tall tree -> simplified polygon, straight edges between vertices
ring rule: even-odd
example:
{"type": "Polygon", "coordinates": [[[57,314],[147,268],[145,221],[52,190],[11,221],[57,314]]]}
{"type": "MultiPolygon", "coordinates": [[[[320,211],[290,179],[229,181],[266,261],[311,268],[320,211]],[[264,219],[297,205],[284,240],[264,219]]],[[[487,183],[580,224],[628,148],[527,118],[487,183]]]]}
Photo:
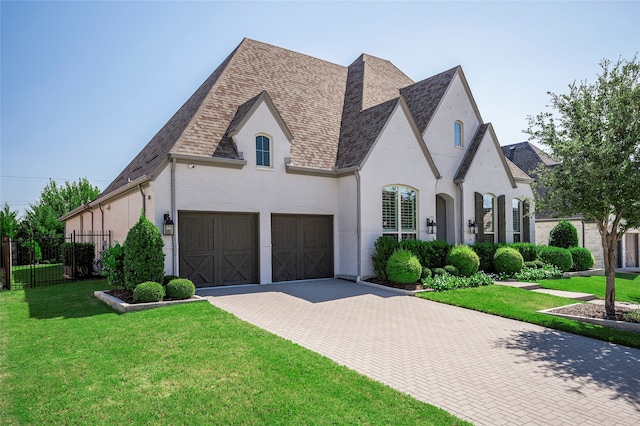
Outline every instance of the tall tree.
{"type": "Polygon", "coordinates": [[[90,201],[95,200],[100,192],[99,188],[90,184],[87,178],[81,178],[76,182],[72,182],[66,181],[64,185],[59,185],[51,178],[48,184],[44,187],[37,203],[31,205],[29,209],[25,212],[24,225],[26,233],[33,235],[59,235],[64,233],[64,224],[59,221],[59,217],[90,201]]]}
{"type": "Polygon", "coordinates": [[[17,217],[18,213],[17,211],[12,211],[9,206],[6,202],[0,211],[0,236],[8,236],[13,239],[18,229],[19,222],[17,217]]]}
{"type": "Polygon", "coordinates": [[[615,311],[615,273],[617,250],[617,243],[628,229],[640,227],[640,66],[635,55],[631,61],[620,59],[613,65],[607,59],[600,62],[602,71],[594,83],[581,82],[570,84],[568,94],[549,93],[555,114],[548,112],[528,117],[529,123],[528,133],[532,139],[547,147],[551,155],[562,163],[556,167],[540,168],[538,186],[547,189],[545,197],[537,200],[536,211],[552,210],[563,216],[581,214],[586,218],[594,220],[599,230],[603,249],[606,280],[605,308],[608,317],[613,318],[615,311]]]}

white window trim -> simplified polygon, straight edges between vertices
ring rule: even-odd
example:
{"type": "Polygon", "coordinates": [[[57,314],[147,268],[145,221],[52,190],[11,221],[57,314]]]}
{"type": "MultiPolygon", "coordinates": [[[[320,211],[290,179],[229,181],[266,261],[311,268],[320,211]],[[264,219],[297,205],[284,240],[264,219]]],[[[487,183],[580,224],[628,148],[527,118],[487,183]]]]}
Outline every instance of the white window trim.
{"type": "Polygon", "coordinates": [[[412,235],[414,240],[419,238],[419,215],[418,211],[419,201],[418,199],[419,195],[419,191],[415,188],[406,185],[394,184],[382,186],[381,194],[384,194],[384,191],[391,187],[396,187],[397,189],[395,203],[396,209],[396,230],[393,231],[385,229],[384,224],[384,204],[381,204],[382,212],[382,231],[383,235],[394,236],[397,241],[401,241],[403,235],[412,235]],[[414,212],[413,216],[414,222],[413,230],[409,231],[403,230],[402,225],[402,202],[401,198],[403,190],[412,190],[415,194],[414,205],[414,212]]]}
{"type": "Polygon", "coordinates": [[[464,124],[461,120],[457,120],[455,121],[454,122],[454,147],[460,149],[464,148],[464,124]],[[459,124],[460,128],[460,145],[456,145],[456,134],[455,130],[456,124],[459,124]]]}
{"type": "Polygon", "coordinates": [[[273,163],[274,141],[273,137],[269,134],[263,132],[255,134],[253,141],[254,145],[254,155],[256,167],[257,170],[273,170],[273,163]],[[257,148],[255,148],[256,140],[260,135],[269,139],[269,166],[259,165],[258,164],[257,152],[257,148]]]}

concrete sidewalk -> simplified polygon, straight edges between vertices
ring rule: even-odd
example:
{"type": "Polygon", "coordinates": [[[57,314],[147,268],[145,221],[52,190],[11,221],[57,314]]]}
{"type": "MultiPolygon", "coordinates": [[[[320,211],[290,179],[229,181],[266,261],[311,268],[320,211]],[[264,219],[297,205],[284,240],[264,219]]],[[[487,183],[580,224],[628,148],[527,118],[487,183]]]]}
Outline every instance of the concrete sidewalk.
{"type": "Polygon", "coordinates": [[[640,350],[625,347],[524,323],[340,280],[320,280],[305,282],[198,290],[199,295],[208,296],[211,303],[249,322],[326,356],[352,369],[479,425],[565,425],[640,424],[640,350]]]}

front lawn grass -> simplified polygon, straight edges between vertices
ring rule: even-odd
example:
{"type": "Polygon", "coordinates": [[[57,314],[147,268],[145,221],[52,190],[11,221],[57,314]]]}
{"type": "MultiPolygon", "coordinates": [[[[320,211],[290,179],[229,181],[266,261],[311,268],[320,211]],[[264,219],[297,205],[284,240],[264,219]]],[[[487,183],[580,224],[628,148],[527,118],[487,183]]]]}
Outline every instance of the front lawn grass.
{"type": "Polygon", "coordinates": [[[632,347],[640,348],[640,334],[626,331],[618,330],[567,319],[537,312],[541,310],[568,305],[576,302],[575,300],[499,285],[491,285],[482,287],[453,290],[441,292],[428,292],[418,293],[418,296],[427,299],[514,319],[543,326],[632,347]]]}
{"type": "MultiPolygon", "coordinates": [[[[542,288],[589,293],[594,295],[600,299],[604,299],[606,291],[606,276],[590,276],[588,277],[573,277],[568,279],[542,280],[538,282],[542,288]]],[[[640,274],[622,273],[616,273],[615,288],[615,300],[634,303],[640,303],[640,274]]]]}
{"type": "Polygon", "coordinates": [[[121,315],[93,297],[93,291],[107,288],[105,281],[87,281],[40,288],[0,292],[0,417],[3,425],[26,424],[384,424],[428,424],[459,425],[467,423],[445,412],[369,379],[309,350],[264,331],[204,302],[173,306],[121,315]]]}
{"type": "Polygon", "coordinates": [[[64,272],[64,268],[62,263],[56,264],[46,264],[28,265],[12,266],[12,284],[31,284],[31,270],[34,270],[35,281],[38,282],[52,280],[61,280],[65,278],[63,276],[64,272]]]}

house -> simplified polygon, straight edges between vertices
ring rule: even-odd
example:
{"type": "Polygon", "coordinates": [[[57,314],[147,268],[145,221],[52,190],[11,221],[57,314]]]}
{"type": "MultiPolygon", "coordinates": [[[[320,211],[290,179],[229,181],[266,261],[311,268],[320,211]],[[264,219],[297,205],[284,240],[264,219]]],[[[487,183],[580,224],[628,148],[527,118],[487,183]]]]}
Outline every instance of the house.
{"type": "MultiPolygon", "coordinates": [[[[555,227],[560,220],[565,219],[571,222],[577,228],[580,247],[588,248],[595,257],[595,268],[604,268],[604,258],[601,237],[596,224],[580,215],[566,218],[559,218],[551,212],[536,213],[535,226],[535,244],[548,244],[550,231],[555,227]]],[[[553,167],[561,164],[532,144],[526,141],[510,145],[502,146],[503,153],[507,159],[514,163],[530,176],[537,180],[536,168],[540,165],[547,167],[553,167]]],[[[619,268],[640,267],[639,255],[640,251],[640,230],[632,229],[627,232],[618,243],[618,253],[617,260],[619,268]]]]}
{"type": "Polygon", "coordinates": [[[532,195],[529,176],[504,157],[491,124],[483,121],[461,67],[457,66],[416,83],[388,61],[364,54],[347,67],[245,38],[113,181],[96,200],[64,216],[67,232],[92,228],[112,231],[114,240],[122,241],[142,212],[161,229],[166,219],[176,224],[174,235],[164,235],[167,273],[189,278],[199,286],[271,282],[336,276],[356,280],[373,275],[371,256],[376,238],[384,234],[399,239],[436,239],[468,244],[477,241],[532,241],[536,237],[526,212],[532,195]]]}

